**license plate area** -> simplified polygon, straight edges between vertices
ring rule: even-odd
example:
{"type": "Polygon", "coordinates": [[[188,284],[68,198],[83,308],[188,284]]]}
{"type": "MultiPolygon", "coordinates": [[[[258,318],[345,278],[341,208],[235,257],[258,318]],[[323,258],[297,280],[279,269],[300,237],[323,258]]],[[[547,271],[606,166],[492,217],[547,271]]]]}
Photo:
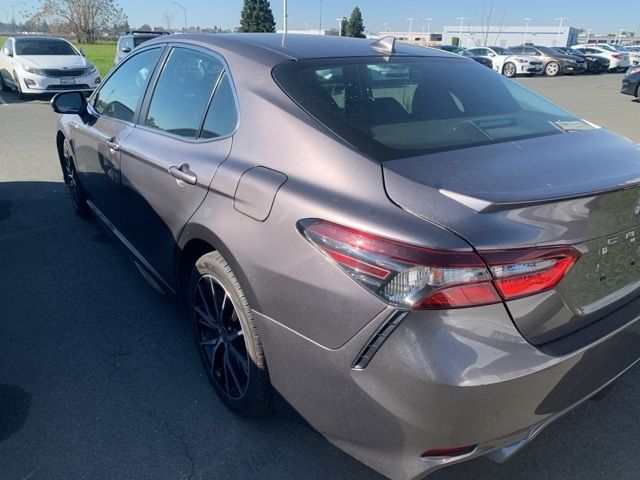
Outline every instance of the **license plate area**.
{"type": "Polygon", "coordinates": [[[62,77],[64,78],[60,78],[60,84],[63,85],[72,85],[76,83],[76,82],[75,78],[66,78],[62,77]]]}

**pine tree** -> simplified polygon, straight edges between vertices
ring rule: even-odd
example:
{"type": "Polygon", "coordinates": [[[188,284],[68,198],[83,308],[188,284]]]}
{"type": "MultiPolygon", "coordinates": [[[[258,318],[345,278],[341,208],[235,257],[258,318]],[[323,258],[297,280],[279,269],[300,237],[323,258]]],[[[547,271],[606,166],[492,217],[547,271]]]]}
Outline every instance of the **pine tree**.
{"type": "Polygon", "coordinates": [[[340,31],[339,35],[342,36],[347,36],[347,32],[348,20],[347,21],[346,17],[343,17],[340,24],[340,31]]]}
{"type": "Polygon", "coordinates": [[[361,11],[357,5],[352,12],[346,28],[346,36],[360,38],[365,38],[364,32],[364,28],[363,19],[361,11]]]}
{"type": "Polygon", "coordinates": [[[244,4],[241,13],[240,27],[238,31],[247,33],[252,32],[275,32],[275,22],[269,0],[244,0],[244,4]]]}

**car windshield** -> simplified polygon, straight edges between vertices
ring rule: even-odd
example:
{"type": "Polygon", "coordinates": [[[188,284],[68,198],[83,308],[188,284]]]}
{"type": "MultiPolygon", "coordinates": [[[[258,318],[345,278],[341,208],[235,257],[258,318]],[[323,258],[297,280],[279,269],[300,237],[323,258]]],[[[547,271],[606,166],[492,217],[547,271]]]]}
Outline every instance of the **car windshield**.
{"type": "Polygon", "coordinates": [[[543,46],[536,46],[535,48],[541,52],[546,55],[552,55],[550,56],[556,55],[559,53],[558,52],[553,50],[552,48],[543,46]]]}
{"type": "Polygon", "coordinates": [[[593,127],[510,80],[495,74],[484,66],[462,59],[430,57],[366,58],[321,59],[304,60],[280,64],[273,71],[274,79],[288,95],[321,124],[363,153],[381,161],[467,147],[588,129],[593,127]]]}
{"type": "Polygon", "coordinates": [[[134,47],[136,47],[142,44],[147,41],[148,41],[157,37],[158,36],[146,36],[134,35],[133,38],[134,43],[134,47]]]}
{"type": "Polygon", "coordinates": [[[498,55],[513,55],[513,53],[509,50],[505,48],[499,47],[489,47],[498,55]]]}
{"type": "Polygon", "coordinates": [[[28,38],[30,39],[18,38],[15,42],[16,55],[20,56],[37,55],[80,55],[78,51],[70,44],[64,40],[52,39],[42,39],[28,38]]]}

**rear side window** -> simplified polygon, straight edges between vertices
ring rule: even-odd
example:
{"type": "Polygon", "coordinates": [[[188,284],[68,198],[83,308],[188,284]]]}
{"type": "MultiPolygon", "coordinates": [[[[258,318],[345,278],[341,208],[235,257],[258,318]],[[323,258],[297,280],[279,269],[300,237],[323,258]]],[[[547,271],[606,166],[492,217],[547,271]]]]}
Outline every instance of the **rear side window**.
{"type": "Polygon", "coordinates": [[[307,60],[282,63],[274,69],[273,76],[282,89],[305,110],[329,129],[359,150],[381,161],[447,150],[586,129],[592,127],[514,82],[468,59],[425,57],[393,57],[387,61],[383,58],[362,58],[307,60]]]}
{"type": "Polygon", "coordinates": [[[214,57],[198,51],[182,48],[174,48],[171,52],[160,75],[153,94],[145,122],[147,126],[187,138],[197,138],[202,120],[213,89],[223,70],[223,64],[214,57]]]}
{"type": "Polygon", "coordinates": [[[213,98],[210,106],[206,115],[201,134],[201,138],[214,138],[229,135],[234,131],[238,120],[237,113],[236,104],[231,84],[227,74],[225,73],[222,78],[213,98]]]}
{"type": "Polygon", "coordinates": [[[161,53],[161,48],[154,48],[129,57],[121,65],[104,83],[96,95],[94,102],[94,108],[100,115],[129,122],[133,122],[134,116],[139,99],[161,53]]]}

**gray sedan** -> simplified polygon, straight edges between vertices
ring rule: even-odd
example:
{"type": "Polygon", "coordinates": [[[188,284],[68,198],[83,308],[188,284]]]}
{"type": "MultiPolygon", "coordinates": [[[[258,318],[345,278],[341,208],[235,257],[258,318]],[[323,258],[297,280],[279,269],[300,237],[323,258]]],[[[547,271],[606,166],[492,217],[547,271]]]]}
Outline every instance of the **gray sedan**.
{"type": "Polygon", "coordinates": [[[502,462],[532,440],[543,428],[590,397],[601,396],[640,358],[640,263],[637,241],[640,236],[640,152],[632,142],[582,120],[481,65],[443,51],[396,44],[391,36],[378,41],[301,35],[241,34],[167,36],[144,43],[119,64],[90,99],[67,91],[51,101],[60,118],[54,141],[75,212],[93,216],[122,244],[151,286],[184,302],[207,378],[224,404],[245,418],[265,416],[279,397],[334,444],[385,475],[398,479],[417,479],[441,467],[484,455],[502,462]]]}

